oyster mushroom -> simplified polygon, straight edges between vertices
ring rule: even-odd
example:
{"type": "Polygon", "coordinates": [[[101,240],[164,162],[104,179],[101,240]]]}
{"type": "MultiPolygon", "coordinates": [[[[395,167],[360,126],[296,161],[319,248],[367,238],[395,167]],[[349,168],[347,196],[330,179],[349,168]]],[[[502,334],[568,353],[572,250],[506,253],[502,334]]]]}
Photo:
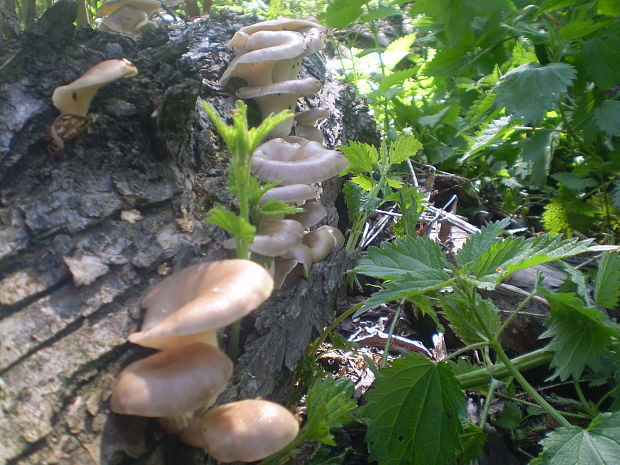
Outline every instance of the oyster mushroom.
{"type": "Polygon", "coordinates": [[[226,355],[213,346],[202,344],[192,344],[158,353],[132,363],[121,372],[111,397],[111,408],[115,413],[148,417],[182,417],[190,414],[195,410],[211,404],[224,389],[233,369],[232,363],[226,355]]]}
{"type": "MultiPolygon", "coordinates": [[[[249,248],[253,252],[270,257],[275,257],[283,254],[291,249],[296,245],[301,243],[304,227],[297,221],[285,219],[274,219],[273,221],[269,221],[259,230],[249,248]]],[[[224,247],[229,248],[234,248],[235,244],[234,239],[227,239],[224,243],[224,247]]]]}
{"type": "Polygon", "coordinates": [[[54,121],[48,132],[52,141],[48,149],[51,154],[61,153],[64,149],[64,141],[73,139],[89,127],[91,120],[87,115],[92,99],[98,90],[105,85],[122,78],[135,76],[138,72],[135,66],[127,59],[114,59],[103,61],[90,68],[79,78],[68,84],[55,88],[52,95],[52,103],[61,113],[54,121]]]}
{"type": "Polygon", "coordinates": [[[339,152],[327,149],[317,142],[294,136],[282,138],[275,138],[259,146],[253,155],[252,167],[257,177],[264,182],[272,182],[282,178],[285,185],[298,183],[307,184],[323,181],[336,175],[348,167],[349,163],[339,152]]]}
{"type": "Polygon", "coordinates": [[[294,440],[298,433],[299,427],[297,420],[286,408],[273,402],[257,399],[249,399],[221,405],[210,410],[205,414],[202,420],[202,433],[204,446],[208,453],[217,460],[224,463],[228,463],[236,461],[245,462],[252,462],[261,460],[277,452],[294,440]]]}
{"type": "Polygon", "coordinates": [[[320,221],[326,216],[327,212],[326,208],[319,202],[308,202],[302,205],[301,207],[304,211],[287,216],[286,218],[297,221],[302,224],[305,228],[309,228],[315,225],[320,221]]]}
{"type": "MultiPolygon", "coordinates": [[[[237,97],[244,99],[252,99],[256,101],[261,111],[262,117],[265,118],[270,114],[275,114],[285,109],[294,110],[298,98],[311,95],[317,92],[321,87],[320,81],[311,77],[301,79],[295,79],[282,81],[262,86],[242,87],[238,89],[236,93],[237,97]]],[[[293,124],[293,119],[286,119],[270,132],[270,137],[283,137],[288,136],[293,124]]]]}
{"type": "Polygon", "coordinates": [[[329,118],[330,114],[329,110],[317,107],[304,111],[296,113],[294,117],[295,125],[295,135],[301,137],[318,142],[323,143],[324,139],[322,132],[320,131],[314,126],[317,121],[329,118]]]}
{"type": "Polygon", "coordinates": [[[261,202],[265,202],[271,200],[277,200],[291,204],[299,204],[304,202],[307,200],[316,198],[317,194],[315,188],[310,185],[304,184],[292,184],[290,185],[273,187],[260,198],[261,202]]]}
{"type": "Polygon", "coordinates": [[[168,349],[195,342],[217,345],[216,330],[224,327],[243,317],[258,307],[270,296],[273,289],[273,280],[267,270],[257,263],[242,259],[230,259],[199,264],[181,270],[168,277],[155,286],[147,293],[142,302],[146,310],[141,331],[130,335],[128,341],[147,347],[162,349],[168,349]]]}
{"type": "Polygon", "coordinates": [[[305,234],[302,242],[310,249],[313,263],[321,261],[334,251],[339,249],[344,245],[345,239],[341,231],[331,226],[326,225],[318,228],[305,234]]]}
{"type": "Polygon", "coordinates": [[[155,23],[150,21],[150,17],[162,6],[160,0],[106,0],[97,12],[103,19],[99,27],[100,29],[119,33],[138,34],[152,28],[156,27],[155,23]]]}

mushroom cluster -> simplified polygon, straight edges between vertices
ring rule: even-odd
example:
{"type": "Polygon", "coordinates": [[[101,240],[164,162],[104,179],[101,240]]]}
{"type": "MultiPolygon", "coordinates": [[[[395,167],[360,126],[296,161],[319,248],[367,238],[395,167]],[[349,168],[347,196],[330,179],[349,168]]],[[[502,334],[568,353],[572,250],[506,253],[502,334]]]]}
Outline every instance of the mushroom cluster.
{"type": "MultiPolygon", "coordinates": [[[[323,108],[315,108],[295,114],[295,119],[287,120],[276,127],[269,135],[273,138],[260,146],[253,154],[252,169],[257,178],[264,182],[280,181],[280,185],[268,191],[261,200],[278,200],[303,208],[303,212],[284,218],[269,218],[261,224],[250,251],[274,258],[276,288],[280,287],[288,276],[295,276],[294,270],[307,277],[312,264],[325,258],[330,253],[343,245],[344,239],[341,232],[331,227],[326,227],[304,234],[304,230],[317,224],[326,216],[326,208],[318,201],[316,189],[311,184],[323,182],[347,168],[348,162],[339,152],[325,148],[322,134],[314,125],[318,120],[329,118],[329,111],[323,108]],[[289,136],[294,121],[296,136],[289,136]]],[[[256,100],[263,117],[287,109],[294,110],[299,97],[311,95],[320,89],[320,82],[313,78],[298,79],[302,58],[320,50],[325,46],[326,29],[313,18],[297,19],[282,18],[277,20],[266,21],[241,28],[230,41],[230,46],[239,52],[231,62],[220,80],[221,85],[233,89],[237,97],[256,100]]],[[[231,248],[234,244],[231,239],[224,245],[231,248]]]]}
{"type": "Polygon", "coordinates": [[[160,0],[106,0],[98,10],[98,14],[103,18],[99,26],[100,29],[113,32],[136,35],[156,27],[156,23],[150,20],[151,16],[162,7],[160,0]]]}
{"type": "Polygon", "coordinates": [[[146,310],[140,331],[128,336],[131,342],[162,351],[131,364],[122,371],[111,396],[111,408],[116,413],[158,418],[163,428],[192,446],[205,448],[210,455],[223,463],[235,461],[252,462],[273,454],[291,442],[297,434],[298,424],[294,416],[282,406],[263,400],[251,399],[225,404],[210,410],[209,408],[224,389],[233,371],[233,363],[218,347],[216,331],[232,323],[260,306],[273,292],[273,279],[267,270],[255,262],[241,259],[230,259],[199,264],[182,269],[154,286],[141,301],[146,310]]]}
{"type": "Polygon", "coordinates": [[[56,118],[48,130],[48,134],[52,141],[48,147],[48,150],[52,156],[64,150],[64,141],[73,139],[88,128],[92,120],[88,115],[91,102],[97,91],[102,87],[114,81],[127,77],[135,76],[138,72],[135,66],[127,59],[113,59],[102,61],[89,69],[81,76],[69,84],[55,88],[52,95],[52,103],[60,111],[60,115],[56,118]]]}

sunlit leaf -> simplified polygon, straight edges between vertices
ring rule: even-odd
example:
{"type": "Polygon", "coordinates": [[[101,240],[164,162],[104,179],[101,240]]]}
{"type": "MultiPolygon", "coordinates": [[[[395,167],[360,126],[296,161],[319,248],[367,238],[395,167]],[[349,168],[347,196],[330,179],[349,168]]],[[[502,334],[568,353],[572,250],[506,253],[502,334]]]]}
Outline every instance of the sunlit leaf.
{"type": "Polygon", "coordinates": [[[607,252],[603,254],[599,262],[594,284],[595,286],[595,303],[600,306],[610,309],[615,307],[620,297],[620,255],[607,252]]]}

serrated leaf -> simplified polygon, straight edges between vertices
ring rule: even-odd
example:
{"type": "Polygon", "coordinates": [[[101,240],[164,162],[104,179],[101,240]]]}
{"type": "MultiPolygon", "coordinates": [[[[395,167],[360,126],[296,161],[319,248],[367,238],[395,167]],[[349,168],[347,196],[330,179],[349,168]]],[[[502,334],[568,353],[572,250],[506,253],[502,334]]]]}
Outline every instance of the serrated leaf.
{"type": "Polygon", "coordinates": [[[301,212],[304,210],[291,205],[290,205],[278,200],[269,200],[260,205],[260,213],[263,215],[290,215],[301,212]]]}
{"type": "Polygon", "coordinates": [[[615,307],[620,297],[620,255],[614,254],[608,252],[603,254],[599,262],[596,276],[594,284],[595,288],[595,304],[610,309],[615,307]]]}
{"type": "Polygon", "coordinates": [[[359,186],[367,192],[371,190],[374,184],[372,179],[370,177],[366,176],[355,176],[351,178],[351,181],[359,186]]]}
{"type": "Polygon", "coordinates": [[[558,182],[570,190],[574,192],[581,192],[586,189],[595,187],[598,185],[597,181],[591,178],[585,178],[574,174],[569,172],[559,172],[552,175],[552,178],[556,179],[558,182]]]}
{"type": "Polygon", "coordinates": [[[370,1],[368,0],[333,0],[329,5],[326,11],[320,15],[321,24],[325,25],[332,28],[342,29],[356,21],[363,12],[362,7],[370,1]]]}
{"type": "Polygon", "coordinates": [[[561,236],[554,236],[546,234],[541,236],[525,239],[521,237],[494,241],[487,251],[483,252],[471,268],[471,272],[477,277],[481,286],[485,283],[496,283],[505,278],[515,271],[528,268],[532,266],[579,254],[587,251],[592,240],[580,241],[576,239],[570,239],[562,240],[561,236]]]}
{"type": "Polygon", "coordinates": [[[550,432],[541,442],[544,450],[535,463],[541,465],[612,465],[620,463],[620,412],[602,413],[594,418],[586,430],[577,426],[561,427],[550,432]]]}
{"type": "Polygon", "coordinates": [[[451,327],[460,339],[467,344],[471,344],[489,341],[489,338],[481,326],[484,325],[490,336],[495,335],[501,324],[499,310],[491,301],[484,299],[476,292],[475,297],[476,302],[475,309],[471,308],[465,299],[457,295],[453,294],[447,296],[440,301],[440,305],[442,309],[442,313],[449,322],[451,327]]]}
{"type": "Polygon", "coordinates": [[[368,214],[375,210],[381,203],[380,199],[371,195],[356,183],[349,181],[344,186],[342,190],[349,214],[354,221],[358,219],[361,215],[368,214]]]}
{"type": "Polygon", "coordinates": [[[416,74],[417,70],[415,67],[410,67],[405,69],[396,71],[391,74],[384,76],[379,83],[379,86],[376,92],[380,94],[384,94],[388,90],[395,86],[398,86],[402,84],[408,79],[412,77],[416,74]]]}
{"type": "Polygon", "coordinates": [[[375,308],[384,303],[397,300],[410,298],[419,294],[423,294],[432,290],[436,290],[446,286],[450,277],[443,271],[431,269],[426,269],[408,273],[397,280],[387,283],[383,289],[377,292],[363,302],[362,306],[357,310],[353,316],[355,318],[365,312],[375,308]]]}
{"type": "Polygon", "coordinates": [[[475,262],[483,252],[487,251],[491,244],[496,240],[498,235],[507,227],[510,222],[510,218],[505,218],[500,221],[494,222],[482,227],[481,231],[469,237],[463,246],[458,252],[456,258],[457,263],[461,266],[475,262]]]}
{"type": "Polygon", "coordinates": [[[485,148],[494,142],[508,138],[514,132],[513,128],[515,124],[511,116],[505,116],[489,122],[480,135],[475,138],[471,147],[460,160],[464,161],[476,153],[485,148]]]}
{"type": "Polygon", "coordinates": [[[605,101],[594,109],[594,119],[598,127],[603,131],[612,136],[620,135],[620,102],[616,101],[605,101]]]}
{"type": "Polygon", "coordinates": [[[363,23],[368,23],[375,20],[393,16],[402,16],[403,12],[399,9],[392,7],[380,7],[374,9],[369,13],[362,15],[359,21],[363,23]]]}
{"type": "Polygon", "coordinates": [[[473,463],[482,455],[487,436],[486,432],[476,425],[472,424],[468,424],[461,436],[462,444],[462,451],[459,456],[459,463],[464,463],[468,464],[473,463]]]}
{"type": "Polygon", "coordinates": [[[424,127],[433,128],[438,125],[447,114],[450,110],[449,105],[438,112],[434,114],[430,115],[426,115],[419,118],[418,121],[419,124],[424,127]]]}
{"type": "Polygon", "coordinates": [[[528,63],[512,70],[501,79],[494,91],[496,95],[495,101],[498,106],[505,107],[507,113],[523,119],[527,123],[536,123],[542,120],[545,112],[556,108],[557,104],[566,94],[568,88],[576,78],[577,73],[574,67],[566,63],[551,63],[542,67],[536,63],[528,63]]]}
{"type": "Polygon", "coordinates": [[[362,416],[368,427],[366,438],[371,455],[370,460],[375,460],[381,465],[401,465],[410,464],[441,465],[455,463],[457,455],[461,448],[461,435],[462,429],[458,416],[464,405],[463,395],[453,374],[445,363],[435,364],[422,355],[413,353],[394,361],[392,366],[381,370],[372,389],[366,394],[369,404],[362,410],[362,416]]]}
{"type": "Polygon", "coordinates": [[[357,407],[357,403],[352,399],[355,388],[354,384],[346,378],[335,379],[330,375],[326,378],[315,381],[308,391],[306,402],[308,419],[302,430],[306,439],[332,446],[336,446],[331,430],[335,428],[339,428],[349,421],[352,411],[357,407]]]}
{"type": "Polygon", "coordinates": [[[344,157],[348,160],[350,164],[349,168],[344,172],[350,172],[354,174],[369,173],[373,171],[373,165],[378,162],[379,156],[377,149],[373,146],[366,144],[353,141],[346,146],[338,146],[344,157]]]}
{"type": "Polygon", "coordinates": [[[375,247],[369,247],[367,257],[361,259],[354,271],[382,279],[394,279],[423,270],[434,270],[443,272],[443,268],[447,266],[447,262],[438,244],[427,237],[406,237],[401,239],[397,239],[393,242],[383,242],[379,248],[375,247]]]}
{"type": "Polygon", "coordinates": [[[207,219],[204,221],[208,224],[219,226],[233,237],[250,242],[254,241],[255,227],[242,218],[220,206],[218,206],[209,210],[207,219]]]}
{"type": "Polygon", "coordinates": [[[585,65],[586,73],[591,77],[593,81],[603,89],[606,89],[618,83],[620,74],[620,38],[616,37],[609,37],[607,38],[595,38],[584,43],[582,49],[581,55],[585,65]]]}
{"type": "Polygon", "coordinates": [[[398,164],[416,155],[418,151],[422,148],[422,144],[418,141],[416,137],[411,135],[401,135],[391,144],[389,152],[389,159],[391,164],[398,164]]]}
{"type": "Polygon", "coordinates": [[[555,370],[549,380],[559,377],[562,382],[571,377],[578,379],[586,366],[596,369],[600,364],[601,357],[607,353],[611,339],[620,337],[618,326],[599,310],[595,308],[585,307],[582,301],[572,294],[553,294],[544,290],[540,292],[550,301],[551,313],[545,323],[547,330],[539,337],[552,339],[545,348],[554,354],[549,366],[555,370]]]}
{"type": "Polygon", "coordinates": [[[559,140],[559,136],[556,131],[548,130],[541,130],[520,144],[520,157],[525,163],[527,167],[525,171],[530,185],[537,189],[543,189],[547,184],[547,179],[550,169],[552,157],[559,140]]]}

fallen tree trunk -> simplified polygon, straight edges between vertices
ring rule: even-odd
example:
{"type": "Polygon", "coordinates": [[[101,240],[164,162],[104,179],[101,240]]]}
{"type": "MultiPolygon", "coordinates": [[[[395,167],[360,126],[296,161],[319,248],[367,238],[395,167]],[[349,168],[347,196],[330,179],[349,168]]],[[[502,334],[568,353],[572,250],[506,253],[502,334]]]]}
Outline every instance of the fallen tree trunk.
{"type": "MultiPolygon", "coordinates": [[[[0,461],[12,464],[96,464],[168,463],[205,463],[204,454],[164,435],[153,420],[110,414],[108,398],[119,370],[151,351],[125,343],[128,334],[138,329],[141,320],[140,297],[165,275],[199,260],[225,258],[221,244],[226,234],[202,221],[215,202],[231,204],[224,177],[228,153],[197,103],[198,96],[212,103],[225,116],[233,106],[234,98],[216,84],[232,55],[226,43],[237,28],[256,20],[225,14],[203,18],[189,24],[152,30],[136,40],[126,36],[74,26],[76,3],[60,0],[22,36],[19,47],[2,53],[7,58],[0,71],[0,461]],[[140,75],[101,88],[90,109],[95,119],[86,133],[67,143],[66,152],[53,158],[47,154],[44,132],[58,114],[49,100],[54,87],[65,84],[96,63],[109,58],[128,58],[137,66],[140,75]]],[[[312,337],[330,320],[348,261],[343,251],[314,266],[311,278],[280,292],[243,324],[244,349],[225,399],[256,397],[282,399],[295,366],[312,337]]],[[[320,78],[325,84],[319,96],[305,102],[334,110],[324,130],[330,147],[352,139],[373,142],[377,134],[365,107],[346,86],[325,79],[326,70],[318,56],[304,59],[304,72],[320,78]]],[[[329,209],[328,222],[336,225],[339,217],[334,204],[339,189],[337,180],[325,183],[322,200],[329,209]]]]}

